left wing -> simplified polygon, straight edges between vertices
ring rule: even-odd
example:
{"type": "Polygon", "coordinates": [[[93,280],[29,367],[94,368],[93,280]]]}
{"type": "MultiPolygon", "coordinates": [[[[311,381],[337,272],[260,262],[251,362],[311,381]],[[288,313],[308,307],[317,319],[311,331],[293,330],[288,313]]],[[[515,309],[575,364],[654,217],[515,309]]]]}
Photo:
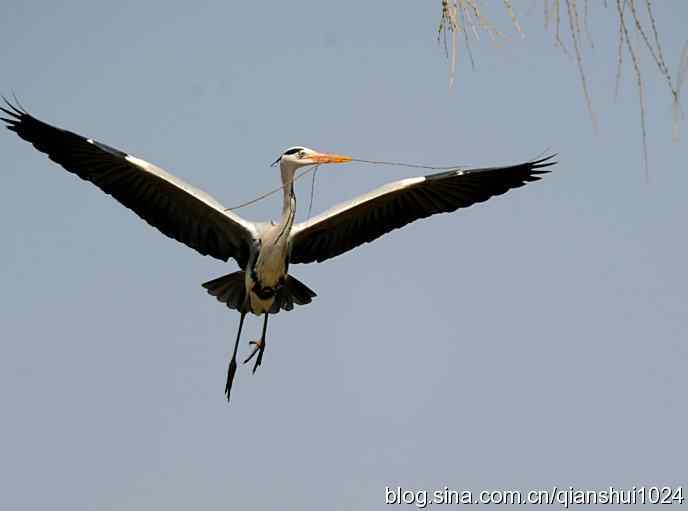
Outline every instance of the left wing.
{"type": "Polygon", "coordinates": [[[319,215],[294,226],[290,235],[291,253],[290,263],[300,263],[321,262],[343,253],[414,221],[434,214],[450,212],[485,201],[494,196],[503,194],[509,190],[540,179],[539,175],[549,172],[541,169],[555,164],[552,156],[512,166],[451,171],[407,179],[387,184],[348,202],[342,203],[319,215]]]}
{"type": "Polygon", "coordinates": [[[231,212],[225,211],[223,206],[211,196],[152,164],[111,147],[69,131],[52,126],[39,120],[5,100],[7,108],[0,108],[9,117],[1,119],[7,123],[7,127],[68,171],[93,184],[128,208],[164,234],[181,242],[201,253],[223,260],[234,258],[243,269],[248,262],[251,246],[258,237],[256,225],[231,212]]]}

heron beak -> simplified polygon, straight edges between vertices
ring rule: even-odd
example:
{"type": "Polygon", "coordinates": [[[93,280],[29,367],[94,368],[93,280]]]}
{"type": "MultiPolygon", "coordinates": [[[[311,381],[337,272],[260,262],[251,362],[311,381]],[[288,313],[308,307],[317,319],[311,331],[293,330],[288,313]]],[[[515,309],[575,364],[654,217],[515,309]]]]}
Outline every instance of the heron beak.
{"type": "Polygon", "coordinates": [[[335,154],[325,153],[316,153],[308,156],[308,158],[312,160],[317,164],[334,163],[344,163],[352,161],[352,157],[335,154]]]}

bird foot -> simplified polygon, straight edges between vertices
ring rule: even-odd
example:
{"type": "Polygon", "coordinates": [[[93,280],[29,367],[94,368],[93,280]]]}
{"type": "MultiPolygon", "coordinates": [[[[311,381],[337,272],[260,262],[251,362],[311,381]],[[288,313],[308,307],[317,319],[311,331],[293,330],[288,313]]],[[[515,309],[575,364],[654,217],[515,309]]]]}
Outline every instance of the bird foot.
{"type": "Polygon", "coordinates": [[[248,363],[257,353],[258,355],[256,361],[252,370],[252,373],[255,373],[257,367],[261,365],[264,351],[265,347],[265,339],[261,339],[256,341],[252,341],[248,344],[254,345],[253,349],[249,356],[244,360],[244,364],[248,363]]]}

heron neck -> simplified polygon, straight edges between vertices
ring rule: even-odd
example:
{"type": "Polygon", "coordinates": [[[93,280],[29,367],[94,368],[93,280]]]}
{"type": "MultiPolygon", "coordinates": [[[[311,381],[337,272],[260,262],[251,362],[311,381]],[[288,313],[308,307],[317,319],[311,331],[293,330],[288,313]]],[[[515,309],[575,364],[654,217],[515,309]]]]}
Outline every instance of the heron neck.
{"type": "Polygon", "coordinates": [[[289,230],[293,224],[295,216],[296,202],[293,183],[294,173],[286,169],[282,168],[281,170],[283,186],[283,200],[282,213],[280,223],[281,230],[289,230]]]}

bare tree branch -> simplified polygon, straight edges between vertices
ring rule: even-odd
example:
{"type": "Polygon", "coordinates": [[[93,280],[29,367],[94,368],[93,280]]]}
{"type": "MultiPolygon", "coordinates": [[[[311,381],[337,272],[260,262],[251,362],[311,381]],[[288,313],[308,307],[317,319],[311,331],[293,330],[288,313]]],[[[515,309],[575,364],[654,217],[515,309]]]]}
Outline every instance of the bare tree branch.
{"type": "MultiPolygon", "coordinates": [[[[618,97],[624,64],[624,54],[628,55],[632,64],[638,88],[643,158],[646,180],[649,174],[646,120],[646,105],[645,88],[636,42],[635,46],[629,31],[633,30],[651,56],[657,69],[668,84],[672,98],[673,138],[678,140],[679,124],[683,117],[680,102],[680,95],[688,70],[688,41],[683,48],[676,75],[673,79],[666,64],[660,42],[659,31],[653,10],[652,0],[644,0],[646,16],[644,21],[637,7],[636,0],[616,0],[616,12],[618,19],[618,41],[614,98],[618,97]]],[[[450,87],[454,80],[458,47],[456,31],[463,31],[464,44],[469,55],[471,66],[475,69],[468,31],[472,30],[477,40],[481,31],[487,32],[493,40],[504,37],[481,12],[479,0],[442,0],[442,16],[437,40],[444,38],[445,51],[450,61],[450,87]],[[447,48],[447,36],[452,38],[451,55],[447,48]]],[[[552,24],[554,42],[568,57],[572,56],[562,40],[561,23],[562,1],[564,2],[569,20],[568,29],[587,108],[594,130],[597,131],[597,119],[593,108],[583,61],[581,42],[581,24],[592,49],[594,45],[589,27],[590,1],[584,0],[581,22],[579,7],[579,0],[541,0],[544,12],[544,27],[547,32],[552,24]]],[[[520,35],[524,34],[510,0],[502,0],[502,4],[515,29],[520,35]]],[[[604,7],[609,5],[605,0],[604,7]]]]}

